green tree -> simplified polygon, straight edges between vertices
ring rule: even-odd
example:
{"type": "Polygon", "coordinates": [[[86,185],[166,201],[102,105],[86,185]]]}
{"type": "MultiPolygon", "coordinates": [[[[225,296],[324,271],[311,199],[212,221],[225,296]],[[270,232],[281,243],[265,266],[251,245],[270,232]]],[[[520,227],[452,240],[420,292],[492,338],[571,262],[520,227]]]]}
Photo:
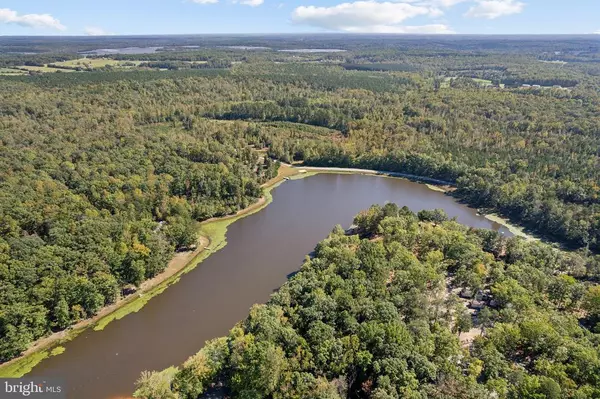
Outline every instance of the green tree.
{"type": "Polygon", "coordinates": [[[166,235],[170,242],[177,248],[188,248],[196,243],[197,237],[197,230],[194,221],[186,217],[168,218],[168,225],[166,229],[166,235]]]}
{"type": "Polygon", "coordinates": [[[54,309],[54,314],[53,314],[55,322],[55,326],[60,329],[63,329],[69,326],[71,322],[69,312],[69,306],[66,300],[62,296],[57,303],[54,309]]]}
{"type": "Polygon", "coordinates": [[[171,391],[171,383],[177,371],[176,367],[172,367],[160,372],[152,372],[144,371],[136,383],[136,389],[133,395],[135,398],[144,399],[178,399],[178,395],[171,391]]]}
{"type": "Polygon", "coordinates": [[[600,321],[600,286],[596,285],[589,287],[583,298],[583,308],[587,311],[588,315],[593,322],[597,322],[600,321]]]}

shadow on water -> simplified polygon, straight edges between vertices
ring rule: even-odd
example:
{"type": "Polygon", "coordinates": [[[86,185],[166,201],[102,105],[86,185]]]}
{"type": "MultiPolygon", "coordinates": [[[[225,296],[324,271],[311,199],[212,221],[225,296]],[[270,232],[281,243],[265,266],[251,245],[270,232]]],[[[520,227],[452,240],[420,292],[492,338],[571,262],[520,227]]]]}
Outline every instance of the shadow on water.
{"type": "MultiPolygon", "coordinates": [[[[299,273],[299,270],[288,274],[287,277],[288,281],[289,280],[295,276],[295,275],[299,273]]],[[[277,289],[275,290],[273,291],[275,291],[279,290],[277,289]]]]}

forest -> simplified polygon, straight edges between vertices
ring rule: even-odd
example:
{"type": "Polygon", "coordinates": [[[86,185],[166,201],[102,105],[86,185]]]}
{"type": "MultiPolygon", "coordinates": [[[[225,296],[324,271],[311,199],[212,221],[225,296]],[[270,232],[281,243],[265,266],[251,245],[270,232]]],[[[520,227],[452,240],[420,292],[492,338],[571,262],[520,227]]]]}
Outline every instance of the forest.
{"type": "Polygon", "coordinates": [[[157,372],[142,372],[134,397],[148,399],[213,397],[256,398],[372,398],[381,399],[404,398],[596,398],[600,393],[600,290],[591,281],[600,265],[600,258],[559,251],[546,244],[505,237],[496,232],[468,228],[448,219],[443,210],[422,211],[417,214],[391,203],[361,212],[355,219],[356,232],[345,232],[339,225],[315,249],[299,271],[263,305],[253,305],[247,318],[236,325],[227,336],[209,341],[206,346],[180,366],[157,372]]]}
{"type": "MultiPolygon", "coordinates": [[[[483,212],[497,212],[546,239],[572,251],[580,267],[574,277],[583,286],[600,278],[600,268],[592,257],[600,251],[600,70],[597,63],[600,41],[588,38],[534,39],[444,39],[359,37],[352,40],[332,35],[307,42],[293,37],[203,38],[112,38],[100,43],[97,38],[40,38],[25,44],[20,38],[0,38],[0,67],[42,67],[83,57],[79,52],[114,46],[166,46],[155,53],[113,55],[113,61],[140,62],[130,69],[113,68],[0,77],[0,362],[16,357],[38,339],[92,316],[165,268],[175,251],[193,247],[197,238],[196,222],[237,212],[262,197],[261,184],[277,175],[278,161],[303,165],[365,168],[408,173],[447,181],[456,188],[451,195],[483,212]],[[278,50],[308,47],[345,49],[337,53],[286,53],[278,50]],[[258,46],[264,50],[235,49],[225,46],[258,46]]],[[[375,371],[355,377],[348,390],[365,383],[376,389],[375,371]]],[[[585,381],[565,373],[582,388],[585,381]]],[[[309,383],[321,386],[326,380],[320,379],[309,383]]]]}

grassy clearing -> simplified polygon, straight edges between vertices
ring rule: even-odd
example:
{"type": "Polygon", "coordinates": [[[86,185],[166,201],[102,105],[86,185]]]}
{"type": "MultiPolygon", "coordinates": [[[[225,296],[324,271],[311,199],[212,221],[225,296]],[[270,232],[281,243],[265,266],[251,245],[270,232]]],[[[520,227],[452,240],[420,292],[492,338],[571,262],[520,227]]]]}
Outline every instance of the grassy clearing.
{"type": "Polygon", "coordinates": [[[483,85],[492,85],[492,81],[490,80],[476,78],[472,78],[472,80],[483,85]]]}
{"type": "MultiPolygon", "coordinates": [[[[83,58],[79,59],[53,63],[53,65],[64,67],[65,68],[59,68],[51,67],[47,65],[43,66],[19,66],[18,69],[9,69],[9,71],[14,71],[21,72],[18,74],[27,74],[28,71],[42,73],[71,72],[76,72],[76,69],[67,69],[72,68],[94,69],[109,66],[122,69],[132,68],[133,66],[128,66],[125,64],[134,64],[134,66],[139,65],[142,61],[119,61],[107,58],[91,59],[93,58],[83,58]]],[[[7,74],[9,72],[3,73],[0,69],[0,74],[7,74]]]]}
{"type": "Polygon", "coordinates": [[[55,65],[69,67],[73,67],[96,68],[103,67],[107,65],[119,65],[119,61],[114,60],[106,58],[82,58],[78,59],[59,62],[54,63],[55,65]]]}
{"type": "MultiPolygon", "coordinates": [[[[470,79],[482,86],[493,86],[493,82],[491,80],[476,78],[468,78],[470,79]]],[[[457,79],[459,77],[445,77],[443,83],[442,81],[441,87],[447,88],[450,87],[450,82],[453,80],[457,79]]],[[[500,86],[503,87],[503,85],[500,86]]]]}
{"type": "Polygon", "coordinates": [[[18,68],[24,70],[35,72],[46,73],[67,72],[75,72],[74,70],[55,68],[50,67],[46,66],[20,66],[16,68],[18,68]]]}
{"type": "Polygon", "coordinates": [[[0,68],[0,75],[9,76],[23,75],[27,74],[27,72],[16,69],[10,68],[0,68]]]}
{"type": "Polygon", "coordinates": [[[55,65],[72,68],[76,68],[80,67],[82,68],[89,69],[102,68],[107,66],[127,68],[127,64],[132,64],[139,65],[142,61],[120,61],[108,58],[81,58],[79,59],[71,60],[60,62],[54,63],[55,65]]]}

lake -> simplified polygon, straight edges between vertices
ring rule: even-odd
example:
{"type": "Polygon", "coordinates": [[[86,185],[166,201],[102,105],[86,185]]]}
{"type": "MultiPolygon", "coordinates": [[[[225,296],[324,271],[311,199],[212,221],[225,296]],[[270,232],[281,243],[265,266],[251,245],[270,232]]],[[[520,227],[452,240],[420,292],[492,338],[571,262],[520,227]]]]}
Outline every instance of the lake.
{"type": "Polygon", "coordinates": [[[80,52],[80,54],[89,55],[105,55],[128,54],[143,54],[154,53],[164,48],[162,47],[126,47],[128,48],[104,49],[99,49],[88,51],[80,52]]]}
{"type": "Polygon", "coordinates": [[[302,53],[329,53],[346,52],[346,50],[340,49],[327,49],[323,48],[321,49],[317,48],[314,48],[310,49],[287,49],[277,50],[281,52],[302,53]]]}
{"type": "Polygon", "coordinates": [[[103,399],[125,397],[133,392],[135,382],[142,370],[160,370],[173,365],[178,365],[200,349],[206,340],[227,334],[234,324],[244,318],[253,304],[266,302],[272,292],[282,285],[290,275],[299,269],[305,256],[338,224],[349,228],[355,215],[375,203],[395,202],[416,211],[423,209],[443,208],[450,216],[469,226],[494,229],[510,235],[507,229],[478,215],[475,210],[458,203],[453,198],[429,189],[425,185],[405,180],[376,176],[329,174],[320,174],[303,179],[287,181],[273,190],[273,202],[262,211],[237,221],[230,226],[227,235],[228,245],[208,258],[179,281],[151,300],[138,312],[111,323],[102,331],[87,330],[65,345],[66,350],[63,354],[46,359],[33,369],[30,376],[63,377],[66,381],[69,398],[103,399]]]}
{"type": "Polygon", "coordinates": [[[271,50],[271,48],[270,47],[258,46],[217,46],[220,48],[225,48],[235,50],[271,50]]]}

